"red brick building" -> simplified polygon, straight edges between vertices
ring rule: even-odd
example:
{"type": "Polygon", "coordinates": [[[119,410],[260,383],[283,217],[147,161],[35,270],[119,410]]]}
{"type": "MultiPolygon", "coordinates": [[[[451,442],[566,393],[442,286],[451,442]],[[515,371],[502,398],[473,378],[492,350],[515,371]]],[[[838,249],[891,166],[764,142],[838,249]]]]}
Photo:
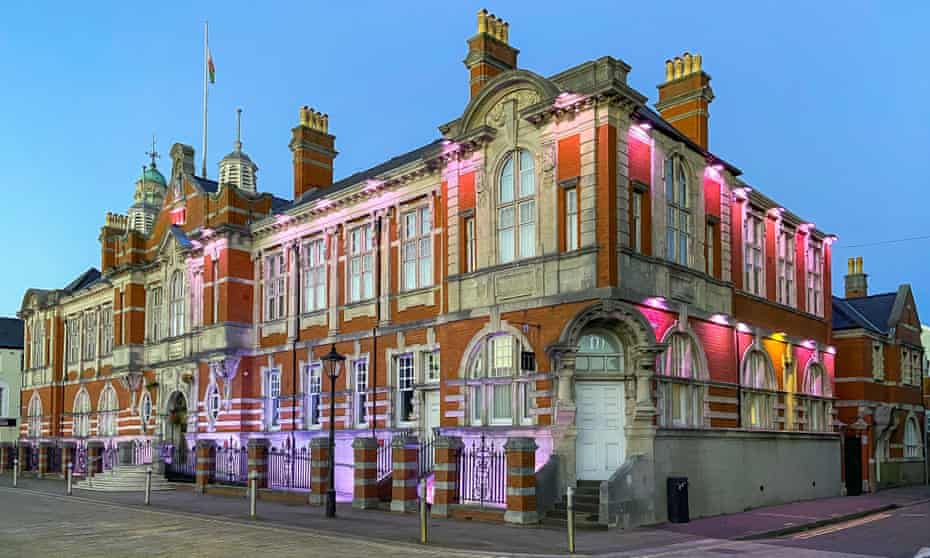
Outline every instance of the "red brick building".
{"type": "Polygon", "coordinates": [[[698,54],[669,59],[655,110],[627,82],[630,65],[606,56],[547,77],[519,67],[507,24],[482,12],[466,58],[471,96],[458,117],[440,127],[436,141],[334,182],[335,141],[326,115],[304,107],[291,134],[293,201],[257,192],[254,164],[238,149],[221,163],[220,183],[195,175],[192,148],[175,144],[170,179],[160,178],[153,164],[138,182],[134,218],[109,214],[101,231],[102,265],[61,290],[27,292],[21,313],[27,324],[27,380],[23,395],[24,436],[46,439],[130,439],[144,437],[179,444],[207,438],[237,446],[256,436],[304,447],[334,420],[338,429],[336,463],[352,463],[352,438],[373,432],[382,441],[400,432],[492,440],[528,435],[537,443],[537,467],[558,458],[558,492],[578,482],[609,482],[625,466],[640,480],[633,489],[611,484],[610,509],[634,523],[664,520],[666,476],[690,477],[692,515],[714,514],[783,501],[839,494],[840,437],[835,428],[830,282],[832,237],[743,181],[739,169],[708,149],[709,107],[714,95],[698,54]],[[329,384],[318,359],[333,346],[348,359],[336,385],[336,416],[329,414],[329,384]]]}
{"type": "Polygon", "coordinates": [[[836,390],[838,417],[843,425],[844,441],[843,467],[846,490],[851,494],[873,491],[883,487],[925,482],[925,410],[922,398],[924,351],[921,339],[921,325],[910,286],[905,284],[895,292],[870,295],[862,258],[848,260],[848,273],[845,278],[846,298],[834,297],[834,340],[837,348],[836,367],[836,390]]]}

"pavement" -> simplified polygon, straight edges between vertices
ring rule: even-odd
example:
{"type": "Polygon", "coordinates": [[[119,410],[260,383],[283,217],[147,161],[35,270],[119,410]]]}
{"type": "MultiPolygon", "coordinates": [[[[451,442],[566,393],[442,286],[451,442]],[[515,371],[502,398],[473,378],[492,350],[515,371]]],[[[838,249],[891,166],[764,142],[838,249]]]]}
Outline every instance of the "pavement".
{"type": "MultiPolygon", "coordinates": [[[[167,535],[152,527],[155,515],[167,534],[179,529],[206,529],[214,537],[215,525],[195,527],[203,522],[219,524],[278,542],[291,539],[273,533],[292,533],[294,538],[315,537],[320,549],[339,542],[341,555],[400,555],[485,556],[566,556],[567,538],[564,529],[541,526],[524,527],[475,521],[430,519],[430,546],[418,545],[419,527],[416,515],[352,509],[348,504],[338,506],[338,519],[326,519],[321,507],[259,501],[258,520],[249,520],[247,499],[180,491],[152,493],[152,506],[144,507],[141,493],[103,493],[74,490],[74,496],[64,496],[64,482],[57,480],[20,479],[20,488],[11,489],[9,474],[0,477],[0,539],[0,556],[18,540],[17,531],[10,532],[10,511],[16,521],[27,522],[21,510],[31,508],[32,504],[21,506],[16,501],[48,500],[45,508],[63,512],[67,508],[94,509],[94,514],[80,513],[82,522],[100,513],[105,526],[114,520],[108,514],[123,518],[127,532],[132,532],[136,524],[147,525],[137,537],[150,536],[159,539],[167,535]],[[363,545],[388,545],[382,550],[372,551],[363,545]]],[[[842,529],[802,539],[781,536],[788,532],[813,527],[824,529],[824,523],[849,522],[852,515],[900,513],[898,518],[880,516],[875,522],[920,523],[920,513],[908,518],[903,513],[922,505],[930,506],[930,486],[889,490],[873,495],[818,500],[759,509],[743,513],[696,520],[688,524],[671,524],[626,530],[578,531],[576,552],[580,555],[625,557],[640,556],[717,556],[736,553],[747,556],[912,556],[922,545],[930,546],[928,529],[914,529],[914,535],[889,551],[879,536],[870,549],[877,553],[859,554],[860,548],[844,546],[842,536],[829,537],[842,529]],[[778,539],[746,541],[781,535],[778,539]]],[[[199,544],[186,555],[213,556],[210,549],[199,544]]],[[[39,523],[56,532],[56,524],[45,519],[39,523]]],[[[287,557],[286,547],[279,552],[273,544],[266,549],[287,557]]],[[[108,557],[137,555],[108,552],[108,557]]],[[[56,547],[41,555],[56,556],[56,547]]],[[[42,534],[32,532],[31,541],[42,534]]]]}

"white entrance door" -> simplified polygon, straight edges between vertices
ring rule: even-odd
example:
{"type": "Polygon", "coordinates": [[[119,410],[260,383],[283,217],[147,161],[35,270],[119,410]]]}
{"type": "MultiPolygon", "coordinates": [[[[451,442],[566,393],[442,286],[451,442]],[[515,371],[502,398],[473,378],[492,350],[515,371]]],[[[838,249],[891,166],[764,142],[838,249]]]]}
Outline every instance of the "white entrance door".
{"type": "Polygon", "coordinates": [[[424,439],[432,439],[433,435],[433,429],[440,426],[440,390],[431,390],[425,392],[425,409],[423,425],[424,430],[423,435],[424,439]]]}
{"type": "Polygon", "coordinates": [[[624,407],[624,390],[622,382],[576,382],[576,422],[577,430],[576,453],[576,473],[579,480],[607,480],[625,459],[624,407]]]}

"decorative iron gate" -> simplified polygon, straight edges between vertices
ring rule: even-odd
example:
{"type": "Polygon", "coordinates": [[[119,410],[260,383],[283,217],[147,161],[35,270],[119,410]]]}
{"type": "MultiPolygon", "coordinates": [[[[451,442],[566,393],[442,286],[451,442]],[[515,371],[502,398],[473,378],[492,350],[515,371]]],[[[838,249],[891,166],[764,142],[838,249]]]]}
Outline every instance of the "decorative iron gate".
{"type": "Polygon", "coordinates": [[[498,447],[493,441],[487,440],[483,434],[480,439],[473,441],[462,449],[459,456],[459,487],[458,494],[460,503],[502,505],[506,503],[506,457],[502,442],[498,447]]]}
{"type": "Polygon", "coordinates": [[[434,438],[428,438],[421,442],[418,453],[418,473],[420,478],[427,477],[433,473],[434,467],[434,438]]]}
{"type": "Polygon", "coordinates": [[[74,450],[73,463],[73,474],[83,476],[87,475],[87,446],[86,441],[82,440],[77,442],[74,450]]]}
{"type": "Polygon", "coordinates": [[[310,452],[305,448],[288,448],[282,449],[272,448],[268,455],[268,479],[270,487],[279,488],[292,488],[309,490],[311,486],[311,467],[310,452]]]}
{"type": "Polygon", "coordinates": [[[132,461],[133,465],[151,464],[153,455],[153,448],[151,440],[133,440],[133,450],[132,461]]]}
{"type": "Polygon", "coordinates": [[[165,474],[167,480],[179,482],[194,482],[196,473],[196,453],[193,448],[189,448],[183,444],[179,446],[172,446],[168,445],[164,446],[165,474]]]}
{"type": "Polygon", "coordinates": [[[47,463],[46,468],[47,473],[62,473],[62,463],[61,446],[57,445],[45,448],[47,453],[46,458],[47,463]]]}
{"type": "Polygon", "coordinates": [[[392,474],[393,467],[392,460],[392,439],[379,439],[378,443],[376,460],[377,462],[377,480],[381,481],[392,474]]]}
{"type": "Polygon", "coordinates": [[[216,453],[214,481],[218,484],[239,485],[245,486],[248,482],[248,454],[246,448],[218,448],[216,453]]]}
{"type": "Polygon", "coordinates": [[[117,447],[114,442],[110,442],[109,445],[105,446],[102,452],[103,470],[112,470],[116,468],[119,462],[118,459],[118,454],[117,447]]]}

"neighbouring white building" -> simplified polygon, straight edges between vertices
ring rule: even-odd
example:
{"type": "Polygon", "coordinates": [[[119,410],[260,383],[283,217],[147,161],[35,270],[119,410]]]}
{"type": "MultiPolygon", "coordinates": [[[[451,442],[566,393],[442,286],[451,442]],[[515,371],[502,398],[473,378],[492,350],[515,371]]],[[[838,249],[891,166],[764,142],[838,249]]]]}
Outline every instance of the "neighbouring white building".
{"type": "Polygon", "coordinates": [[[24,332],[22,320],[15,318],[0,318],[0,442],[16,441],[17,437],[17,421],[19,416],[21,380],[23,367],[23,347],[24,332]]]}

